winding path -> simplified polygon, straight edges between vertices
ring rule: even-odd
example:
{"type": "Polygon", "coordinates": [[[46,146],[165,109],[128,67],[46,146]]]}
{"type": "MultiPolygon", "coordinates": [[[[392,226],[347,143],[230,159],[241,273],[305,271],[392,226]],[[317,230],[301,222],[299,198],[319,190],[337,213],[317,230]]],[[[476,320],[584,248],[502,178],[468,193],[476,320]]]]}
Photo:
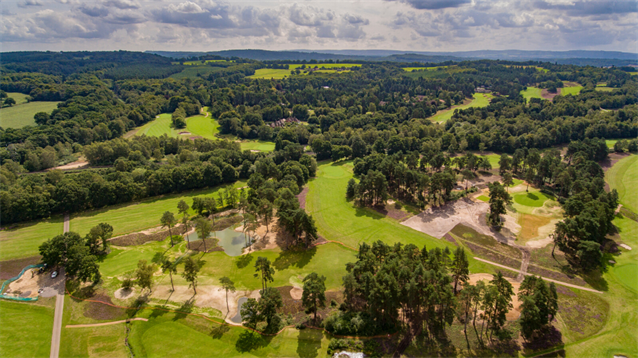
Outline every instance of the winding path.
{"type": "MultiPolygon", "coordinates": [[[[567,283],[559,281],[544,277],[542,277],[543,280],[553,282],[565,286],[578,289],[596,293],[603,294],[604,292],[585,287],[567,283]]],[[[473,258],[477,260],[483,262],[512,271],[519,271],[523,275],[532,275],[528,273],[514,268],[503,265],[477,257],[473,258]]]]}
{"type": "MultiPolygon", "coordinates": [[[[64,279],[58,288],[58,292],[56,296],[56,303],[55,308],[53,330],[52,334],[50,354],[50,358],[58,358],[59,356],[60,343],[62,323],[64,304],[65,282],[66,280],[64,279]]],[[[65,214],[64,221],[64,233],[69,232],[70,226],[70,219],[69,214],[65,214]]],[[[64,278],[65,273],[63,269],[59,269],[59,274],[64,278]]]]}
{"type": "Polygon", "coordinates": [[[123,323],[127,323],[131,321],[149,321],[147,320],[149,319],[145,318],[136,317],[131,319],[114,321],[110,322],[91,324],[66,325],[65,328],[79,328],[92,327],[105,326],[118,324],[123,323]]]}

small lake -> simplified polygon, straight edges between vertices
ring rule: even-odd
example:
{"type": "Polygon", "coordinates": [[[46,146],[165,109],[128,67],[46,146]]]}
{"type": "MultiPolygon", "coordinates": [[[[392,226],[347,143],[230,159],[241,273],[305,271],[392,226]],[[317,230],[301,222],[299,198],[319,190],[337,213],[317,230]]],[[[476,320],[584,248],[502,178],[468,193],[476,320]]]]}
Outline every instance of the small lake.
{"type": "Polygon", "coordinates": [[[243,305],[248,299],[247,297],[242,297],[240,298],[239,298],[237,306],[238,306],[237,314],[233,317],[232,316],[231,321],[238,324],[242,323],[241,310],[241,308],[243,305]]]}
{"type": "MultiPolygon", "coordinates": [[[[219,240],[219,244],[229,256],[238,256],[242,254],[242,249],[246,246],[246,242],[250,240],[244,233],[235,231],[233,227],[231,227],[224,230],[211,233],[209,237],[215,237],[219,240]]],[[[193,232],[187,236],[189,241],[195,241],[200,240],[199,236],[197,232],[193,232]]]]}

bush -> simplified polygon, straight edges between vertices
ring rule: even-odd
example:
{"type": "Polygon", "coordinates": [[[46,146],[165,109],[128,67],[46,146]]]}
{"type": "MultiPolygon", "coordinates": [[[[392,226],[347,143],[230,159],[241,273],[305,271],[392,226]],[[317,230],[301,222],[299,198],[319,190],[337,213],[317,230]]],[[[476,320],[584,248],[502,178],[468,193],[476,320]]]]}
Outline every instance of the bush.
{"type": "Polygon", "coordinates": [[[335,308],[339,306],[338,302],[336,300],[332,299],[330,305],[331,307],[335,308]]]}
{"type": "Polygon", "coordinates": [[[126,278],[122,283],[121,287],[125,290],[129,290],[133,287],[133,283],[131,278],[126,278]]]}

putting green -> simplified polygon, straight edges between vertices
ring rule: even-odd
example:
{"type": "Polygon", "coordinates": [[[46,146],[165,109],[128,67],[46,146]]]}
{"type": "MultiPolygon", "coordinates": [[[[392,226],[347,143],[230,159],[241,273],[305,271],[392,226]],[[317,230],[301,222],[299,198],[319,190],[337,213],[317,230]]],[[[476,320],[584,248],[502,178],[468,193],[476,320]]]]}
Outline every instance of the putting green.
{"type": "Polygon", "coordinates": [[[629,263],[631,264],[627,264],[620,266],[618,266],[613,269],[613,273],[619,280],[623,284],[635,291],[638,291],[638,264],[633,264],[629,263]]]}
{"type": "Polygon", "coordinates": [[[527,193],[523,193],[514,195],[514,201],[519,204],[524,206],[537,207],[542,207],[546,200],[553,199],[540,192],[529,192],[527,193]]]}

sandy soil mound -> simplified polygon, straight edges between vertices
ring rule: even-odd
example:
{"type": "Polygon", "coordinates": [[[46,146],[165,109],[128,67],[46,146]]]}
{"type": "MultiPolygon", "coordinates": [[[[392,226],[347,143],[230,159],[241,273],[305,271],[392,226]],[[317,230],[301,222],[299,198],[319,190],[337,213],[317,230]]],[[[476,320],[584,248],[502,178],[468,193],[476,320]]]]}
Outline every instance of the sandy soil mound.
{"type": "Polygon", "coordinates": [[[297,300],[301,300],[302,299],[303,289],[297,287],[293,287],[290,291],[290,295],[293,299],[297,300]]]}
{"type": "Polygon", "coordinates": [[[3,293],[5,294],[17,296],[25,298],[26,297],[36,297],[40,294],[38,292],[40,288],[49,288],[48,292],[54,291],[55,294],[46,297],[50,297],[58,293],[62,293],[64,289],[64,282],[63,273],[59,271],[59,275],[55,278],[50,277],[52,271],[45,271],[42,273],[38,274],[39,269],[29,269],[18,279],[12,282],[8,285],[3,293]]]}
{"type": "Polygon", "coordinates": [[[402,224],[437,238],[441,238],[458,224],[462,224],[469,226],[486,235],[491,235],[485,223],[481,224],[479,219],[480,215],[486,213],[489,209],[489,204],[482,202],[474,202],[469,199],[466,198],[451,202],[439,207],[429,208],[421,213],[410,218],[402,222],[402,224]]]}
{"type": "Polygon", "coordinates": [[[234,316],[237,312],[237,301],[240,297],[259,298],[259,290],[251,291],[244,291],[228,292],[228,302],[226,299],[226,291],[219,286],[197,286],[197,295],[193,296],[193,290],[187,286],[175,286],[175,291],[171,291],[171,285],[161,285],[155,287],[152,293],[151,298],[162,301],[181,302],[186,302],[194,298],[194,305],[200,307],[212,307],[222,312],[222,316],[229,318],[234,316]]]}

